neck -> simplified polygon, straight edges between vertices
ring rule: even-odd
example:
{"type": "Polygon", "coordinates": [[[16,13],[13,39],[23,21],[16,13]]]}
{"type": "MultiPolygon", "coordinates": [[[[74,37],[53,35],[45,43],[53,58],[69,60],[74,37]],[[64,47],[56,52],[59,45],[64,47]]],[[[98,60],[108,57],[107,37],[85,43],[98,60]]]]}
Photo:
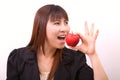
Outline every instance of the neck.
{"type": "Polygon", "coordinates": [[[44,49],[44,56],[47,57],[54,57],[56,50],[57,49],[49,48],[48,47],[44,49]]]}
{"type": "Polygon", "coordinates": [[[57,50],[52,48],[48,48],[47,47],[44,49],[44,54],[43,53],[42,49],[40,49],[40,51],[39,50],[37,55],[38,65],[39,65],[39,70],[40,70],[40,72],[50,72],[51,68],[52,68],[53,62],[54,60],[55,51],[57,50]],[[45,54],[45,55],[44,55],[45,54]]]}
{"type": "MultiPolygon", "coordinates": [[[[57,48],[53,47],[46,41],[44,47],[44,56],[47,57],[53,57],[55,54],[57,48]]],[[[41,49],[43,55],[43,51],[41,47],[41,49]]]]}
{"type": "Polygon", "coordinates": [[[53,58],[57,49],[55,48],[50,47],[48,46],[44,46],[44,54],[41,46],[40,50],[37,51],[39,52],[37,52],[39,57],[42,56],[46,58],[53,58]]]}

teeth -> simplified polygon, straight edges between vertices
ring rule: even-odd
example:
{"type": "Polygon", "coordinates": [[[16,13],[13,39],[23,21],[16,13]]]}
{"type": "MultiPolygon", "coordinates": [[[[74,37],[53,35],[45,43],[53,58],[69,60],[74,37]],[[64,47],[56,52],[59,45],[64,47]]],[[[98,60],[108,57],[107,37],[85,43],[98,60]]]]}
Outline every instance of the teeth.
{"type": "Polygon", "coordinates": [[[58,36],[61,37],[66,37],[64,36],[58,36]]]}
{"type": "Polygon", "coordinates": [[[57,37],[59,40],[64,40],[66,36],[66,34],[62,34],[57,37]]]}

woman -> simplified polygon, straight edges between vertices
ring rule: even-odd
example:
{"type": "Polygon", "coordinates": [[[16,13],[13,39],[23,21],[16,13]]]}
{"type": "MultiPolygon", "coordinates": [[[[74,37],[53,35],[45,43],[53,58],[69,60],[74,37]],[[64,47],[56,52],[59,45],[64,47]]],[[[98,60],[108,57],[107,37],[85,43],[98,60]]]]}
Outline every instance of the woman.
{"type": "Polygon", "coordinates": [[[65,39],[70,30],[70,28],[68,24],[68,16],[65,10],[61,7],[57,5],[45,5],[38,10],[35,16],[34,22],[32,35],[31,39],[29,43],[26,47],[15,49],[11,52],[8,58],[7,69],[7,80],[108,80],[107,76],[103,68],[97,55],[97,53],[95,48],[95,44],[98,34],[98,30],[94,35],[94,26],[93,24],[90,30],[89,30],[86,22],[85,25],[85,37],[81,34],[79,34],[81,38],[82,44],[74,47],[70,47],[73,49],[66,48],[65,45],[65,39]],[[85,54],[87,54],[91,60],[92,68],[87,65],[86,60],[85,54]]]}

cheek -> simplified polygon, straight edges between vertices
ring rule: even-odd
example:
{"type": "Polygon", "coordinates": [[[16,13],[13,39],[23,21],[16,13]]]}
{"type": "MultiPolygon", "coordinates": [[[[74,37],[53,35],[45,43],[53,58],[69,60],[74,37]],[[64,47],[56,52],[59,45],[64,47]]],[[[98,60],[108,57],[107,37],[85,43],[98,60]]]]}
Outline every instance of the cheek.
{"type": "Polygon", "coordinates": [[[49,27],[46,29],[46,34],[48,38],[52,38],[57,35],[58,29],[59,28],[49,27]]]}
{"type": "Polygon", "coordinates": [[[51,34],[56,34],[59,30],[59,28],[57,27],[51,27],[50,29],[49,27],[47,31],[48,33],[49,36],[49,32],[51,34]]]}
{"type": "Polygon", "coordinates": [[[69,33],[70,31],[70,27],[68,26],[67,32],[69,33]]]}

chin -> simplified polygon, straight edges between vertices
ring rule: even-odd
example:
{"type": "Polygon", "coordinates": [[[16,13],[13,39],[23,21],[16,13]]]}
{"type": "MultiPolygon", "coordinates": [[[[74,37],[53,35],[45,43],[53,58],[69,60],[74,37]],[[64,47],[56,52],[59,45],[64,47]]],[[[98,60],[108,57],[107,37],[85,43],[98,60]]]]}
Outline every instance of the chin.
{"type": "Polygon", "coordinates": [[[58,49],[62,49],[66,46],[64,45],[62,46],[57,47],[58,49]]]}

